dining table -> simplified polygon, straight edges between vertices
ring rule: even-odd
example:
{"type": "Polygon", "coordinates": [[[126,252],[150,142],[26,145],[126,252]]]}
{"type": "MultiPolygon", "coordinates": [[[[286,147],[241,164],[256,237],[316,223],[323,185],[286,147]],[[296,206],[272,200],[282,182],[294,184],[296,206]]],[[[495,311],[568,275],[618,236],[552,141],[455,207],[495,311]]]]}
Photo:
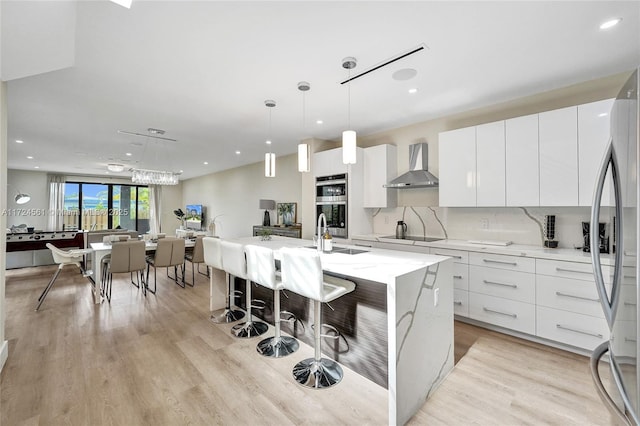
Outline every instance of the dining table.
{"type": "MultiPolygon", "coordinates": [[[[93,251],[91,255],[91,262],[93,273],[93,283],[92,290],[95,304],[101,304],[105,299],[101,290],[103,285],[102,278],[102,261],[104,257],[110,254],[112,250],[112,244],[109,242],[97,242],[89,244],[93,251]]],[[[145,249],[147,253],[154,253],[157,247],[157,241],[149,240],[145,242],[145,249]]],[[[185,248],[193,248],[195,245],[195,239],[185,238],[185,248]]]]}

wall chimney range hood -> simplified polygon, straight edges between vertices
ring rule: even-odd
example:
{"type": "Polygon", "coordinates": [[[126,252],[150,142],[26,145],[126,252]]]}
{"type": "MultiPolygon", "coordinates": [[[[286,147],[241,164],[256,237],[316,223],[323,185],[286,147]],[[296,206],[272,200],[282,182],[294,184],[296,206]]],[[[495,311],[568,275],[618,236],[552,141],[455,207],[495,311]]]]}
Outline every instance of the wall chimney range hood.
{"type": "Polygon", "coordinates": [[[394,179],[383,187],[388,188],[403,189],[418,188],[425,188],[438,187],[439,183],[438,178],[428,171],[428,143],[418,143],[409,146],[410,170],[394,179]]]}

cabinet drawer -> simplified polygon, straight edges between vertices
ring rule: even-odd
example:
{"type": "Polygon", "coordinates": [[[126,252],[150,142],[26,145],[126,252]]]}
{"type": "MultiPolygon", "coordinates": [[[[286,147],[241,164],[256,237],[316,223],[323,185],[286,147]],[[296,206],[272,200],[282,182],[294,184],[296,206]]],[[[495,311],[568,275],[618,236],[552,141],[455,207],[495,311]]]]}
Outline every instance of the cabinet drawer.
{"type": "Polygon", "coordinates": [[[535,275],[530,273],[516,271],[504,270],[473,265],[469,265],[469,290],[475,292],[533,304],[535,303],[535,275]]]}
{"type": "MultiPolygon", "coordinates": [[[[595,282],[594,281],[593,267],[591,263],[587,263],[560,261],[541,259],[536,259],[536,274],[584,280],[595,282]]],[[[602,265],[602,269],[605,281],[606,282],[611,282],[610,274],[612,273],[612,269],[607,265],[602,265]]]]}
{"type": "Polygon", "coordinates": [[[616,316],[616,320],[634,321],[637,320],[637,289],[635,285],[631,285],[623,284],[621,287],[619,304],[616,316]]]}
{"type": "Polygon", "coordinates": [[[471,252],[469,255],[469,263],[474,265],[485,266],[495,268],[517,271],[535,273],[535,259],[522,257],[484,253],[477,253],[471,252]]]}
{"type": "Polygon", "coordinates": [[[628,358],[628,360],[633,361],[634,367],[636,363],[637,351],[636,347],[637,345],[637,339],[636,328],[637,324],[634,318],[634,321],[622,321],[616,320],[614,327],[614,332],[610,344],[617,356],[619,361],[623,360],[623,358],[628,358]]]}
{"type": "Polygon", "coordinates": [[[470,318],[514,330],[534,335],[535,333],[535,305],[507,299],[469,292],[469,314],[470,318]]]}
{"type": "Polygon", "coordinates": [[[449,249],[433,248],[433,246],[430,250],[430,254],[446,256],[450,256],[454,259],[454,263],[458,263],[469,264],[469,252],[449,249]]]}
{"type": "Polygon", "coordinates": [[[469,295],[468,291],[456,289],[454,289],[454,314],[457,315],[467,317],[469,316],[469,308],[468,304],[470,300],[468,299],[469,295]]]}
{"type": "Polygon", "coordinates": [[[469,266],[465,264],[453,263],[453,281],[455,289],[468,290],[469,288],[469,271],[468,273],[469,266]]]}
{"type": "Polygon", "coordinates": [[[536,280],[536,304],[541,306],[588,315],[597,317],[604,318],[603,310],[601,306],[595,282],[584,281],[574,279],[554,277],[542,275],[537,275],[536,280]]]}
{"type": "Polygon", "coordinates": [[[606,319],[539,306],[537,308],[537,319],[536,324],[538,336],[544,338],[577,347],[592,350],[598,345],[609,338],[609,330],[606,319]]]}

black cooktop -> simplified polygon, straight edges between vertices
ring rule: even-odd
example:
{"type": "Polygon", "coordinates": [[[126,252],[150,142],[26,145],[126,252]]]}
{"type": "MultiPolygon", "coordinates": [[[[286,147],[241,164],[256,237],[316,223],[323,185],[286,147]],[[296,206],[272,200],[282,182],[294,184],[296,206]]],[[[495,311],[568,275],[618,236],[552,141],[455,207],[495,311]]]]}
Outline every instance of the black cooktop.
{"type": "Polygon", "coordinates": [[[442,240],[444,238],[433,237],[413,236],[405,236],[405,238],[396,238],[396,236],[385,236],[381,238],[394,239],[402,239],[414,241],[430,242],[442,240]]]}

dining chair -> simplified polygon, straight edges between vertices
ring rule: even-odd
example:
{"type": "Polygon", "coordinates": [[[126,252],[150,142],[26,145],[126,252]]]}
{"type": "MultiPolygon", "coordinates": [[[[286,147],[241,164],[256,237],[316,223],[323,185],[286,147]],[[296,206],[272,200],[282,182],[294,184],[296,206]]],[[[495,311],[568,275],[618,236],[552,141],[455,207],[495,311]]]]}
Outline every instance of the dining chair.
{"type": "Polygon", "coordinates": [[[147,268],[145,283],[145,289],[156,295],[157,287],[157,276],[156,269],[161,267],[166,268],[168,274],[168,268],[174,267],[174,277],[171,277],[177,284],[184,288],[184,267],[185,241],[181,238],[166,237],[158,240],[157,246],[154,255],[146,258],[147,268]],[[154,269],[154,289],[149,288],[149,274],[151,265],[154,269]],[[178,280],[178,268],[182,274],[182,285],[178,280]]]}
{"type": "MultiPolygon", "coordinates": [[[[104,293],[108,301],[111,302],[113,274],[129,272],[131,275],[131,283],[137,287],[140,287],[140,276],[143,272],[146,266],[145,256],[146,254],[144,241],[132,240],[133,241],[114,242],[112,245],[111,257],[103,261],[103,269],[105,272],[104,293]],[[132,273],[136,272],[136,279],[137,283],[133,281],[132,273]]],[[[142,281],[144,284],[144,275],[142,281]]]]}
{"type": "Polygon", "coordinates": [[[83,263],[84,256],[93,252],[93,249],[74,249],[66,251],[56,247],[51,243],[47,243],[46,247],[50,249],[55,263],[58,263],[58,268],[38,299],[38,303],[35,310],[38,311],[52,287],[62,269],[67,265],[76,265],[81,271],[84,277],[88,277],[92,274],[92,270],[84,270],[83,263]]]}
{"type": "Polygon", "coordinates": [[[185,252],[185,261],[189,261],[192,266],[192,283],[185,282],[193,287],[195,284],[195,270],[197,264],[198,273],[209,277],[208,268],[206,274],[199,271],[199,265],[205,262],[204,253],[203,236],[196,236],[195,243],[193,249],[189,252],[185,252]]]}

